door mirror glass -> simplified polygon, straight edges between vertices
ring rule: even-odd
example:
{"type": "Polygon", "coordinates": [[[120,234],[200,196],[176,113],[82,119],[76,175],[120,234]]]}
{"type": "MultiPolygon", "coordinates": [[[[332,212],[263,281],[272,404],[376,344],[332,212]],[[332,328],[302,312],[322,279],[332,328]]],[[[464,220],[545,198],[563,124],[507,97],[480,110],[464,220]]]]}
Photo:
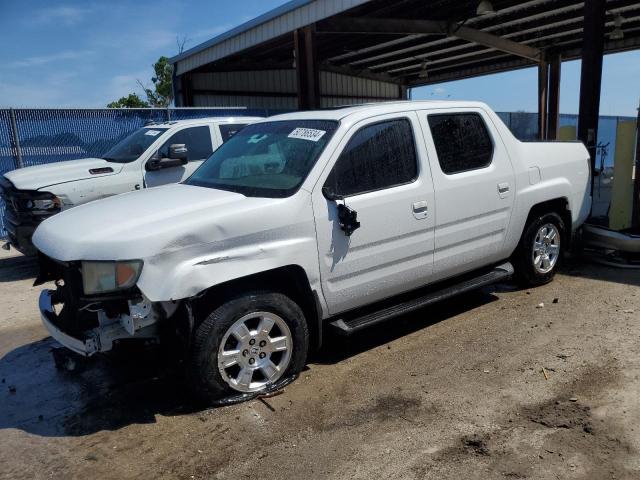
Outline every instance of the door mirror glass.
{"type": "Polygon", "coordinates": [[[171,144],[169,147],[169,153],[168,158],[175,160],[182,160],[185,165],[188,160],[188,150],[186,144],[171,144]]]}

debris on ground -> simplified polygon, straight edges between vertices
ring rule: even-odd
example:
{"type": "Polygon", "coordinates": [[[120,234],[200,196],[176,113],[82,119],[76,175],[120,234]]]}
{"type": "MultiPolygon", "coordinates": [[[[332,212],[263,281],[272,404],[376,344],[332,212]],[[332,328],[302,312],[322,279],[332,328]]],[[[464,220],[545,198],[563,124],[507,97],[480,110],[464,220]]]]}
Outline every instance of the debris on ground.
{"type": "Polygon", "coordinates": [[[544,308],[544,306],[545,306],[543,302],[539,303],[536,307],[537,308],[544,308]]]}
{"type": "Polygon", "coordinates": [[[623,313],[629,314],[634,313],[634,310],[632,309],[626,309],[622,311],[624,312],[623,313]]]}
{"type": "Polygon", "coordinates": [[[544,376],[545,380],[548,380],[549,378],[546,370],[543,366],[541,370],[544,376]]]}
{"type": "Polygon", "coordinates": [[[559,302],[559,298],[554,298],[552,302],[553,304],[557,304],[559,302]]]}
{"type": "Polygon", "coordinates": [[[486,440],[480,436],[476,434],[464,437],[463,440],[463,444],[464,448],[472,452],[477,455],[488,456],[490,455],[489,449],[486,440]]]}
{"type": "Polygon", "coordinates": [[[14,394],[15,394],[17,390],[15,386],[12,385],[8,387],[9,393],[14,394]]]}

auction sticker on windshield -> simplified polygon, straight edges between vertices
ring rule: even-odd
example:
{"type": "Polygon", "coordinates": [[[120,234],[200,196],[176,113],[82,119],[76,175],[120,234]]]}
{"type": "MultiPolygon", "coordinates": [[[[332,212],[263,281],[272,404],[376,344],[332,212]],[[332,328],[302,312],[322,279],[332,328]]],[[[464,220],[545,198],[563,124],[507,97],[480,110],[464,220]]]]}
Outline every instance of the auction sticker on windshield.
{"type": "Polygon", "coordinates": [[[306,128],[295,128],[288,136],[289,138],[293,138],[307,140],[311,141],[316,142],[322,138],[326,131],[316,129],[306,128]]]}
{"type": "Polygon", "coordinates": [[[161,133],[161,131],[155,130],[147,130],[149,131],[145,132],[145,135],[152,136],[156,136],[161,133]]]}

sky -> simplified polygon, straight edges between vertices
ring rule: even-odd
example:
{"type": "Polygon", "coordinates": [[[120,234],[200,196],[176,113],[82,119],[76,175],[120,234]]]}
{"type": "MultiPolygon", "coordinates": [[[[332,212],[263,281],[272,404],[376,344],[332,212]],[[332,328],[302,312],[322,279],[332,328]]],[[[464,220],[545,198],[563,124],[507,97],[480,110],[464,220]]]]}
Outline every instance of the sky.
{"type": "MultiPolygon", "coordinates": [[[[151,85],[152,64],[162,55],[173,56],[178,52],[177,39],[187,39],[186,48],[192,47],[284,3],[280,0],[197,0],[111,1],[0,0],[0,36],[3,46],[0,50],[0,107],[100,107],[132,92],[141,92],[136,80],[151,85]]],[[[464,99],[484,101],[497,111],[536,111],[537,72],[535,68],[413,89],[412,98],[464,99]]],[[[640,51],[605,56],[600,114],[635,116],[640,98],[640,51]]],[[[561,113],[578,113],[580,61],[562,63],[561,113]]]]}

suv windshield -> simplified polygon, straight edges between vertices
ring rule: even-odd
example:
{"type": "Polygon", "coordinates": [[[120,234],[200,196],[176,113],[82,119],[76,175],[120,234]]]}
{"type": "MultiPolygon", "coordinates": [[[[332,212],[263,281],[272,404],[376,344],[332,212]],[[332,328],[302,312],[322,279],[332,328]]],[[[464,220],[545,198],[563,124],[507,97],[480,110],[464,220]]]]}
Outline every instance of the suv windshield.
{"type": "Polygon", "coordinates": [[[119,142],[105,153],[102,157],[106,161],[121,163],[127,163],[135,160],[146,151],[149,146],[158,138],[158,136],[165,132],[169,128],[154,128],[142,128],[136,131],[119,142]]]}
{"type": "Polygon", "coordinates": [[[285,197],[291,195],[299,188],[338,126],[338,121],[318,120],[291,120],[267,122],[249,125],[238,132],[212,154],[193,174],[185,183],[191,185],[234,191],[248,196],[271,197],[285,197]]]}

